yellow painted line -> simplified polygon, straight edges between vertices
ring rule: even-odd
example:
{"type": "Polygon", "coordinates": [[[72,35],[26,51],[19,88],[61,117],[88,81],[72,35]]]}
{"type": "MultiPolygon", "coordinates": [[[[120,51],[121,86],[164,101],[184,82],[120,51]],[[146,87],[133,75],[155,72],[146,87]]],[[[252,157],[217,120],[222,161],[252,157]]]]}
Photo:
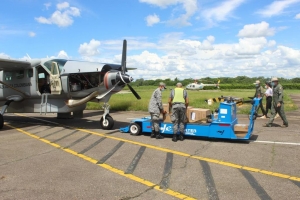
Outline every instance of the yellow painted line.
{"type": "Polygon", "coordinates": [[[145,146],[145,147],[161,151],[172,153],[178,155],[195,159],[204,161],[221,165],[234,168],[242,169],[248,171],[260,173],[276,177],[298,181],[300,182],[300,177],[293,177],[289,175],[269,171],[256,168],[254,168],[233,163],[227,162],[220,160],[203,157],[199,156],[195,156],[182,152],[165,148],[138,142],[121,138],[116,137],[107,135],[105,134],[92,131],[84,129],[76,128],[75,129],[77,130],[95,135],[112,139],[141,146],[145,146]]]}
{"type": "MultiPolygon", "coordinates": [[[[67,126],[67,127],[75,129],[84,132],[103,137],[109,138],[115,140],[122,141],[127,143],[134,144],[140,146],[144,146],[148,148],[153,149],[160,151],[172,153],[180,156],[187,157],[195,159],[217,164],[229,167],[241,169],[248,171],[260,173],[265,174],[271,176],[287,179],[300,182],[300,177],[291,176],[286,174],[283,174],[265,170],[250,167],[224,161],[220,160],[203,157],[199,156],[195,156],[182,152],[165,148],[147,144],[130,140],[125,139],[107,135],[103,133],[99,133],[97,132],[84,129],[67,126]]],[[[20,116],[28,117],[25,115],[17,114],[20,116]]]]}
{"type": "Polygon", "coordinates": [[[94,159],[85,155],[79,153],[71,149],[67,148],[65,148],[48,140],[44,139],[41,138],[35,135],[23,130],[19,128],[17,128],[11,125],[5,124],[9,127],[15,129],[20,132],[38,140],[53,146],[68,153],[83,159],[94,164],[96,164],[101,167],[119,175],[120,175],[129,179],[147,186],[152,188],[161,192],[177,198],[179,199],[188,200],[195,200],[197,199],[189,196],[170,189],[160,189],[160,186],[147,180],[141,178],[132,174],[127,174],[123,171],[119,169],[113,167],[105,163],[101,164],[97,164],[97,160],[94,159]]]}

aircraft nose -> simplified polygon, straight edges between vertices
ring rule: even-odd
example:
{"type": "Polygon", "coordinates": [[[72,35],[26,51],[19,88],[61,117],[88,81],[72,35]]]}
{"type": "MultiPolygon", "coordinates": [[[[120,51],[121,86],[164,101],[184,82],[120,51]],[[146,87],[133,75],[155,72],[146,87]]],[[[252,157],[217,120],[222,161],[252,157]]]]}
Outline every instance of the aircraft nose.
{"type": "Polygon", "coordinates": [[[120,72],[117,76],[117,80],[118,80],[126,84],[127,84],[133,81],[133,78],[127,74],[120,74],[120,72]]]}

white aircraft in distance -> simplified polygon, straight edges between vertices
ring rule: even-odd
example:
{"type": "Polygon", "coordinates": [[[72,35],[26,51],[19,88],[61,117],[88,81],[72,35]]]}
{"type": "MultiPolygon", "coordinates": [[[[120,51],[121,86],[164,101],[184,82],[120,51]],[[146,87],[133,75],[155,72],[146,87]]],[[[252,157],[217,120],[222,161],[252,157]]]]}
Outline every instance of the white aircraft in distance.
{"type": "Polygon", "coordinates": [[[112,94],[119,92],[127,85],[136,98],[140,100],[140,97],[134,89],[128,84],[134,79],[127,74],[126,61],[127,43],[124,39],[123,45],[121,66],[120,64],[97,63],[62,59],[33,59],[28,61],[24,61],[8,59],[0,59],[0,107],[2,107],[0,114],[0,130],[4,124],[3,116],[5,112],[10,113],[35,113],[46,114],[47,112],[56,113],[58,118],[70,118],[72,112],[74,117],[82,117],[87,101],[103,102],[104,113],[100,120],[100,126],[104,129],[112,129],[114,123],[113,119],[109,114],[109,106],[108,102],[112,94]]]}
{"type": "Polygon", "coordinates": [[[191,90],[200,90],[204,89],[205,86],[214,86],[218,88],[219,88],[220,79],[218,82],[219,83],[213,84],[206,84],[200,83],[199,85],[195,79],[195,82],[193,83],[188,84],[186,87],[186,89],[191,90]]]}

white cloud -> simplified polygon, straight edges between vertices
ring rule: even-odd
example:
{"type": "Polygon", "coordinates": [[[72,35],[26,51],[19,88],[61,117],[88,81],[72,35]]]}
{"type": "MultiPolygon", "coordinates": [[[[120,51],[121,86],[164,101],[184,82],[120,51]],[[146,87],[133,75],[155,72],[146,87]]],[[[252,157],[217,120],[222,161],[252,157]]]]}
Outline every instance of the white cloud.
{"type": "Polygon", "coordinates": [[[3,53],[0,53],[0,58],[9,59],[10,58],[7,54],[3,53]]]}
{"type": "Polygon", "coordinates": [[[275,29],[274,28],[270,28],[268,23],[264,21],[260,22],[262,23],[253,24],[249,24],[244,26],[242,30],[239,31],[238,36],[241,37],[253,38],[256,37],[263,37],[270,36],[274,35],[275,31],[275,29]]]}
{"type": "Polygon", "coordinates": [[[49,3],[44,3],[44,5],[47,11],[51,6],[52,5],[49,1],[49,3]]]}
{"type": "Polygon", "coordinates": [[[69,57],[67,53],[63,50],[61,50],[58,54],[57,58],[65,59],[69,59],[69,57]]]}
{"type": "Polygon", "coordinates": [[[278,50],[283,59],[287,61],[288,65],[286,66],[291,67],[298,66],[299,68],[300,62],[300,51],[298,50],[293,49],[288,47],[282,46],[278,46],[278,50]]]}
{"type": "Polygon", "coordinates": [[[60,27],[66,27],[72,25],[74,20],[73,21],[73,17],[77,17],[80,16],[80,11],[78,8],[74,7],[70,7],[69,3],[68,2],[65,2],[57,4],[57,10],[52,14],[50,18],[40,17],[35,18],[36,21],[43,24],[54,24],[59,26],[60,27]]]}
{"type": "Polygon", "coordinates": [[[276,41],[275,40],[271,40],[269,41],[268,42],[268,47],[274,47],[276,45],[276,41]]]}
{"type": "Polygon", "coordinates": [[[259,37],[257,38],[243,38],[239,39],[239,43],[234,45],[233,47],[233,51],[240,55],[253,55],[260,54],[261,51],[268,43],[265,37],[259,37]]]}
{"type": "Polygon", "coordinates": [[[143,3],[148,3],[148,4],[157,6],[161,8],[166,8],[170,6],[175,6],[179,4],[180,6],[176,7],[175,11],[176,10],[182,10],[186,13],[182,14],[175,14],[176,17],[173,19],[167,20],[166,23],[172,26],[178,26],[182,27],[183,26],[188,26],[192,24],[189,21],[191,17],[195,14],[198,8],[197,7],[197,0],[138,0],[143,3]]]}
{"type": "Polygon", "coordinates": [[[295,19],[300,19],[300,13],[298,13],[295,17],[295,19]]]}
{"type": "Polygon", "coordinates": [[[94,39],[92,39],[89,43],[85,43],[81,44],[80,45],[78,52],[83,56],[95,56],[95,55],[99,54],[99,50],[98,49],[101,43],[99,43],[101,42],[94,39]]]}
{"type": "MultiPolygon", "coordinates": [[[[135,79],[141,78],[148,79],[169,78],[173,79],[176,77],[180,79],[191,78],[214,77],[229,77],[242,76],[257,77],[257,69],[261,73],[258,75],[267,77],[274,76],[289,78],[300,76],[300,51],[286,46],[277,46],[275,40],[268,40],[264,37],[246,38],[240,38],[234,43],[215,43],[216,39],[212,34],[201,40],[195,39],[185,38],[183,33],[175,32],[166,34],[159,40],[154,43],[148,42],[146,38],[128,38],[127,67],[137,68],[137,70],[127,72],[135,79]]],[[[122,41],[117,40],[99,41],[93,39],[89,42],[80,45],[79,52],[84,60],[111,63],[120,63],[121,59],[122,41]],[[105,49],[100,55],[98,49],[101,43],[101,49],[105,49]],[[103,53],[112,52],[109,56],[103,53]]],[[[62,52],[61,57],[66,58],[67,54],[62,52]]]]}
{"type": "Polygon", "coordinates": [[[31,31],[30,33],[29,31],[28,35],[31,37],[35,37],[36,35],[36,33],[31,31]]]}
{"type": "Polygon", "coordinates": [[[217,22],[224,21],[228,19],[232,14],[234,10],[238,8],[241,4],[245,2],[247,0],[227,0],[220,3],[218,3],[218,6],[207,9],[204,9],[204,11],[202,11],[202,16],[210,25],[214,25],[217,22]]]}
{"type": "Polygon", "coordinates": [[[158,16],[155,14],[151,15],[148,15],[145,19],[147,23],[147,26],[153,26],[155,24],[160,22],[160,20],[159,16],[158,16]]]}
{"type": "Polygon", "coordinates": [[[264,17],[270,17],[278,15],[281,15],[284,11],[286,9],[294,4],[299,3],[300,1],[300,0],[282,0],[278,1],[274,1],[270,4],[264,8],[256,12],[259,14],[263,16],[264,17]]]}
{"type": "Polygon", "coordinates": [[[57,5],[57,9],[60,10],[66,9],[69,8],[69,3],[68,2],[64,2],[62,3],[58,3],[57,5]]]}

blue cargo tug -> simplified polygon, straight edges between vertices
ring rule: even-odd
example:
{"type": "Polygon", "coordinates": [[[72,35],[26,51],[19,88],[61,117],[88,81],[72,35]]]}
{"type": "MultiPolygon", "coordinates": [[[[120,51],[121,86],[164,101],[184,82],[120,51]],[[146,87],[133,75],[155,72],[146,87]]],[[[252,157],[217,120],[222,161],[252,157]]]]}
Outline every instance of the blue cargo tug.
{"type": "MultiPolygon", "coordinates": [[[[225,101],[220,103],[220,107],[212,114],[208,115],[205,122],[186,123],[185,130],[185,135],[189,136],[215,138],[238,140],[248,140],[251,136],[253,131],[254,125],[255,120],[257,116],[257,109],[262,98],[254,98],[251,102],[252,105],[249,116],[249,124],[239,124],[237,117],[237,108],[235,103],[232,98],[229,98],[225,101]]],[[[120,132],[129,133],[132,135],[138,135],[143,132],[144,133],[151,133],[151,121],[150,117],[143,117],[132,120],[128,127],[120,128],[120,132]]],[[[173,134],[173,124],[169,122],[165,122],[161,119],[160,126],[160,130],[161,134],[173,134]]]]}

